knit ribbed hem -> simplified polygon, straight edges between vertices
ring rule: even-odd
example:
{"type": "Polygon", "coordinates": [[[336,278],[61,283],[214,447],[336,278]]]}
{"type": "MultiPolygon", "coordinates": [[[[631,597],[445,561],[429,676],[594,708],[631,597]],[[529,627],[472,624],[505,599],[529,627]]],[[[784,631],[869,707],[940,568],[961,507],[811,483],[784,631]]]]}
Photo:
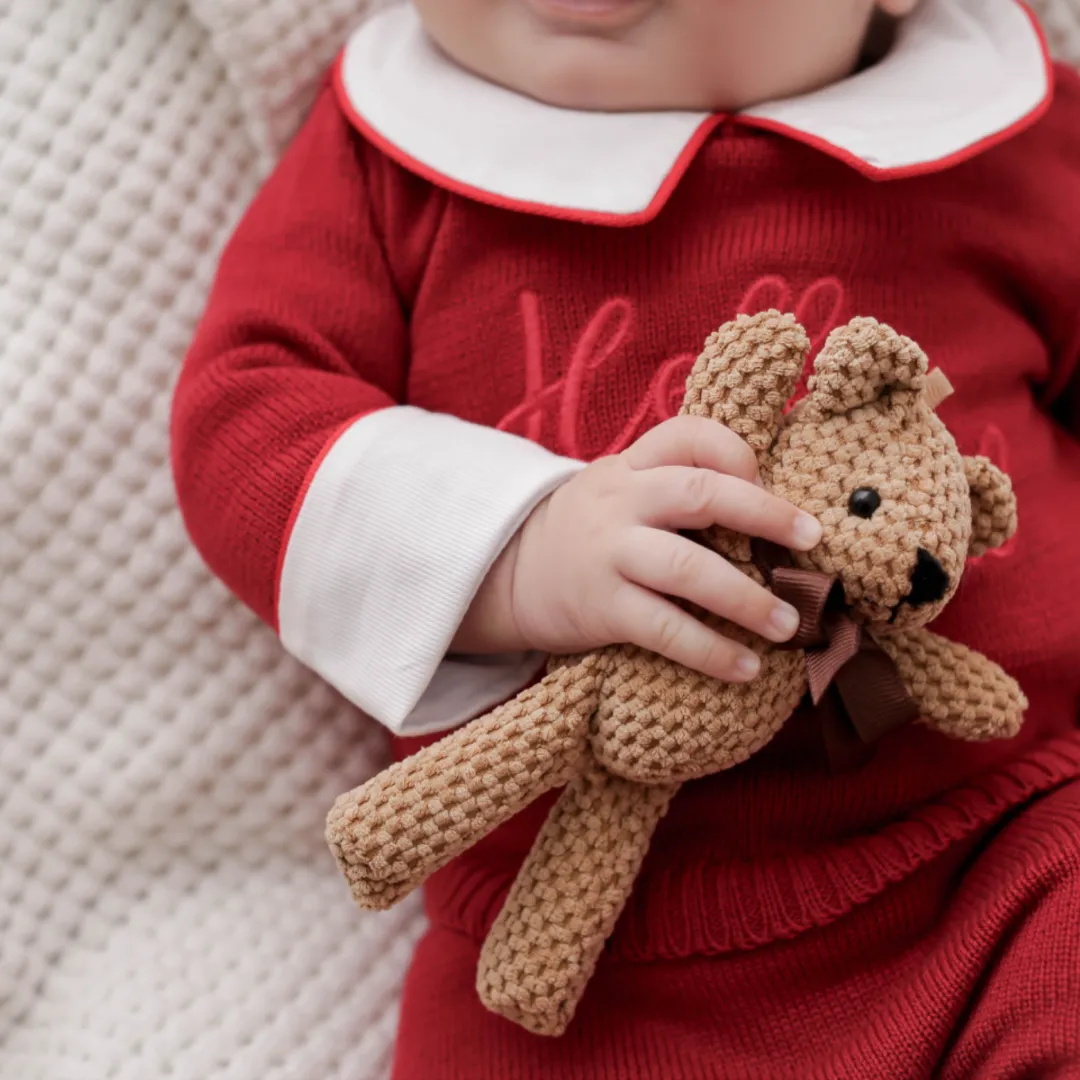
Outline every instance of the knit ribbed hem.
{"type": "MultiPolygon", "coordinates": [[[[1030,799],[1080,775],[1080,737],[1080,733],[1046,741],[1022,757],[919,807],[910,815],[869,834],[799,852],[756,861],[687,865],[645,872],[608,948],[612,958],[629,961],[674,959],[752,949],[829,924],[884,891],[954,845],[972,838],[1030,799]]],[[[501,907],[517,867],[471,865],[434,877],[428,887],[427,907],[431,922],[481,941],[501,907]]]]}
{"type": "Polygon", "coordinates": [[[487,1011],[474,991],[479,944],[436,926],[421,940],[404,996],[394,1080],[704,1080],[769,1077],[826,1080],[1037,1077],[1076,1078],[1080,1051],[1080,938],[1075,929],[1080,905],[1080,782],[1071,781],[1026,802],[1021,809],[974,833],[833,924],[766,948],[648,963],[601,961],[565,1036],[542,1039],[487,1011]]]}

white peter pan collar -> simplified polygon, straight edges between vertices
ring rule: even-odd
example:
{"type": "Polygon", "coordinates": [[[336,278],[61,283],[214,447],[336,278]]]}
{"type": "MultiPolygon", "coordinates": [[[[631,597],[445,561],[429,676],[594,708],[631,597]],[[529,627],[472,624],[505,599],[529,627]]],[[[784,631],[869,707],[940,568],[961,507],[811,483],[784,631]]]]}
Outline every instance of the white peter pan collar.
{"type": "MultiPolygon", "coordinates": [[[[556,217],[613,224],[635,224],[655,216],[722,115],[690,112],[602,113],[567,110],[546,105],[476,77],[453,63],[430,43],[411,4],[398,3],[372,17],[355,32],[339,58],[335,79],[341,104],[354,124],[392,159],[439,185],[483,202],[556,217]]],[[[876,66],[815,93],[760,105],[735,116],[737,122],[782,133],[844,161],[873,179],[889,179],[942,170],[972,157],[1033,124],[1051,103],[1054,69],[1034,15],[1018,0],[926,0],[904,24],[892,52],[876,66]]]]}

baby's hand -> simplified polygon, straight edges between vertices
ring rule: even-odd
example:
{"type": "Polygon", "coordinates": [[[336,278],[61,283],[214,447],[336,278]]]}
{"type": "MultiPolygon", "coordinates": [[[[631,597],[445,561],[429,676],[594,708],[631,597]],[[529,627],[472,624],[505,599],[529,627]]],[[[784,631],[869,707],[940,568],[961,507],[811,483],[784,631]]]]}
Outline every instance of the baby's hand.
{"type": "Polygon", "coordinates": [[[750,448],[733,432],[712,420],[682,416],[653,429],[620,455],[595,461],[537,506],[489,573],[454,645],[467,651],[510,651],[524,648],[565,655],[615,643],[633,643],[717,679],[735,682],[751,680],[761,667],[757,654],[715,632],[665,597],[679,597],[777,643],[791,639],[798,625],[798,614],[717,554],[676,533],[719,525],[802,551],[817,545],[822,532],[818,521],[757,485],[757,462],[750,448]]]}

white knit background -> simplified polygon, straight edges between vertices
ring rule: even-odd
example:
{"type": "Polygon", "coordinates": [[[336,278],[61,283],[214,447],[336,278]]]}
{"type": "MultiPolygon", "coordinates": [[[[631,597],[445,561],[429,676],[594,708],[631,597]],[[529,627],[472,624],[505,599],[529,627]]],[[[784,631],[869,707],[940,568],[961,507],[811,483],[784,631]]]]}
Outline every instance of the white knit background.
{"type": "MultiPolygon", "coordinates": [[[[322,818],[333,797],[378,767],[382,740],[340,699],[283,655],[275,639],[213,582],[189,548],[174,505],[166,459],[170,388],[211,279],[217,249],[306,107],[321,74],[365,0],[0,0],[0,1079],[12,1080],[373,1080],[386,1076],[401,975],[422,920],[415,903],[381,918],[357,914],[322,842],[322,818]]],[[[1080,0],[1045,0],[1046,21],[1058,50],[1080,60],[1080,0]]]]}

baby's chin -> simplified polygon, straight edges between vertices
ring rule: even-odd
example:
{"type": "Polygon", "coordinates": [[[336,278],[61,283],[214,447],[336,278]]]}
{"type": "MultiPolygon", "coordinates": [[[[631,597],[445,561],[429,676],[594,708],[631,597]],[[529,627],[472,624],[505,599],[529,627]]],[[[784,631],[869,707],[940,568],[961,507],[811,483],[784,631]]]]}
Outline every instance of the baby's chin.
{"type": "Polygon", "coordinates": [[[659,62],[656,54],[627,42],[577,35],[550,40],[523,53],[517,62],[503,60],[503,54],[485,71],[482,63],[472,65],[475,72],[516,92],[549,105],[570,110],[612,112],[663,111],[735,111],[753,102],[734,87],[698,84],[689,72],[659,62]]]}
{"type": "Polygon", "coordinates": [[[490,33],[455,42],[457,49],[446,48],[454,60],[479,76],[525,96],[559,108],[582,111],[619,112],[681,111],[734,113],[775,98],[810,91],[829,81],[797,69],[754,62],[733,55],[726,64],[714,50],[704,55],[660,34],[643,33],[618,36],[561,33],[523,34],[513,23],[493,26],[490,33]]]}
{"type": "Polygon", "coordinates": [[[629,79],[619,83],[597,77],[594,71],[565,68],[557,72],[539,71],[534,73],[518,72],[509,73],[496,80],[517,93],[548,105],[569,110],[599,112],[640,112],[674,110],[704,111],[717,107],[689,96],[655,92],[639,80],[629,79]]]}
{"type": "MultiPolygon", "coordinates": [[[[861,46],[862,30],[857,19],[842,21],[836,34],[819,34],[813,43],[806,42],[801,23],[787,30],[753,16],[755,0],[687,0],[683,4],[653,0],[415,0],[429,34],[455,62],[480,77],[547,104],[573,110],[615,112],[677,110],[699,112],[735,112],[768,100],[809,92],[848,75],[855,67],[861,46]]],[[[843,0],[859,9],[871,0],[843,0]]],[[[801,5],[809,0],[774,0],[778,3],[801,5]]]]}

